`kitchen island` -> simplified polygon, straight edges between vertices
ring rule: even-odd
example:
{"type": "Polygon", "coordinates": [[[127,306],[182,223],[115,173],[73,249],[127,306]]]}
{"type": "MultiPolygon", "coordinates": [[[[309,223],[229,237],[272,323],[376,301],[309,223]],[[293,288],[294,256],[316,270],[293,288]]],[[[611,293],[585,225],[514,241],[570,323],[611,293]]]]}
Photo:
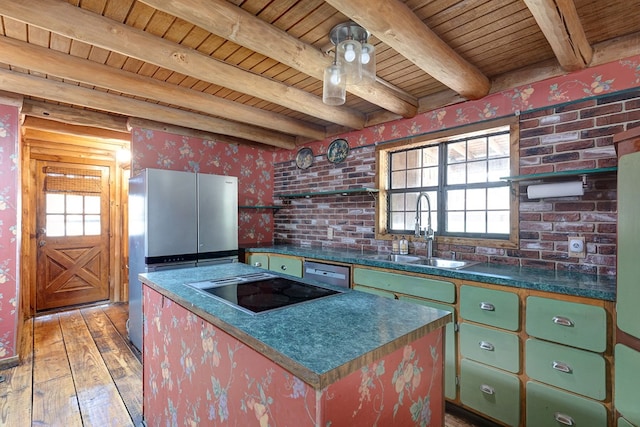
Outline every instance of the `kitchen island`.
{"type": "Polygon", "coordinates": [[[444,417],[443,378],[443,328],[451,319],[450,313],[352,290],[296,305],[255,315],[249,314],[184,284],[263,271],[243,264],[227,264],[218,266],[156,272],[139,275],[143,285],[144,334],[143,343],[143,413],[148,426],[165,425],[320,426],[413,426],[442,425],[444,417]]]}

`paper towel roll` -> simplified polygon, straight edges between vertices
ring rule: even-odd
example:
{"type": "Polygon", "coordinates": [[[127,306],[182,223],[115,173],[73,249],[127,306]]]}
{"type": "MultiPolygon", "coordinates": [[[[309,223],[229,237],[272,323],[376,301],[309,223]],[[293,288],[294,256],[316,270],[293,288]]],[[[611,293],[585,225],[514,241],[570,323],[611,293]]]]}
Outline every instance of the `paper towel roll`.
{"type": "Polygon", "coordinates": [[[565,182],[534,185],[529,185],[527,189],[527,194],[529,199],[535,199],[555,197],[576,196],[582,196],[584,193],[583,185],[581,181],[576,181],[572,182],[565,182]]]}

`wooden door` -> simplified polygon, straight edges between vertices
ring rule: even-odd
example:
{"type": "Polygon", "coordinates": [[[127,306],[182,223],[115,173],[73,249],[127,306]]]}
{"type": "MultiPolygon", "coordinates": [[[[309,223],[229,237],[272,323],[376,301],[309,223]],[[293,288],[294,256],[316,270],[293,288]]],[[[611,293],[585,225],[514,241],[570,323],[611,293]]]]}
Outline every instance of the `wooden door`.
{"type": "Polygon", "coordinates": [[[36,306],[37,311],[74,305],[92,303],[109,299],[109,167],[67,164],[54,162],[39,161],[36,174],[37,189],[36,236],[37,253],[36,306]]]}

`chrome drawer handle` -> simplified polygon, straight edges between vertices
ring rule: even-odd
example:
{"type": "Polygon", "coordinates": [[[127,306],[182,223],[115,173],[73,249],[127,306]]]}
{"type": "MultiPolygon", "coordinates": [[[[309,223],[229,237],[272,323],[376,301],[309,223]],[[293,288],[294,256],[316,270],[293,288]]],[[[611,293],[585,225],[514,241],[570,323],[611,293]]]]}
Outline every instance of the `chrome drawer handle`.
{"type": "Polygon", "coordinates": [[[486,394],[491,395],[495,394],[495,392],[494,388],[488,385],[484,384],[483,383],[480,387],[481,392],[485,393],[486,394]]]}
{"type": "Polygon", "coordinates": [[[552,366],[552,368],[561,372],[566,373],[572,373],[572,368],[568,365],[566,363],[555,361],[553,361],[552,366]]]}
{"type": "Polygon", "coordinates": [[[568,415],[557,412],[554,415],[554,419],[558,422],[565,425],[569,426],[573,426],[575,424],[573,418],[568,415]]]}
{"type": "Polygon", "coordinates": [[[479,344],[480,348],[484,350],[490,351],[494,351],[494,345],[489,342],[483,341],[482,340],[479,344]]]}
{"type": "Polygon", "coordinates": [[[285,271],[287,270],[287,266],[285,265],[281,265],[281,270],[285,271]]]}
{"type": "Polygon", "coordinates": [[[262,263],[260,262],[255,262],[254,265],[256,267],[262,267],[262,263]]]}
{"type": "Polygon", "coordinates": [[[553,320],[553,324],[554,323],[561,326],[572,327],[574,326],[574,323],[569,319],[565,317],[559,316],[554,316],[552,320],[553,320]]]}
{"type": "Polygon", "coordinates": [[[495,311],[495,307],[493,304],[486,302],[481,302],[479,305],[481,310],[490,311],[495,311]]]}

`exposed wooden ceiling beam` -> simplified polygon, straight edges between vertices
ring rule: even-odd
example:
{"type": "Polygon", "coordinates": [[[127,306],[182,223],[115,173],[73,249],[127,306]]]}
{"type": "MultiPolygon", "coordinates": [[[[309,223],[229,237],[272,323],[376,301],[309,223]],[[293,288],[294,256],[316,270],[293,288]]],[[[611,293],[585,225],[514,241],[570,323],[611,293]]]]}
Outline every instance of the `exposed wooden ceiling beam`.
{"type": "Polygon", "coordinates": [[[334,107],[325,105],[319,97],[309,93],[252,73],[222,62],[193,50],[80,8],[61,0],[2,0],[0,4],[0,14],[25,23],[39,27],[58,34],[147,62],[158,66],[265,100],[308,115],[355,129],[363,129],[365,120],[364,115],[357,111],[344,107],[334,107]]]}
{"type": "Polygon", "coordinates": [[[0,36],[0,49],[10,60],[10,65],[70,80],[160,102],[233,120],[241,117],[243,122],[289,134],[302,136],[319,140],[325,137],[326,133],[323,127],[274,113],[168,83],[111,67],[24,42],[0,36]]]}
{"type": "MultiPolygon", "coordinates": [[[[152,7],[183,19],[217,35],[280,62],[319,80],[323,79],[324,69],[330,65],[333,60],[313,46],[306,44],[296,38],[258,18],[226,0],[140,0],[152,7]]],[[[387,110],[405,117],[414,117],[417,109],[417,99],[381,83],[378,82],[369,87],[350,85],[346,89],[355,95],[387,110]]]]}
{"type": "Polygon", "coordinates": [[[27,99],[23,103],[22,114],[36,118],[41,118],[49,120],[73,125],[104,129],[119,132],[129,132],[127,126],[127,118],[115,116],[99,112],[36,101],[27,99]]]}
{"type": "Polygon", "coordinates": [[[199,114],[180,110],[103,92],[80,87],[65,83],[0,69],[0,90],[12,91],[26,95],[113,113],[159,121],[180,126],[229,135],[286,149],[294,149],[296,145],[294,137],[272,131],[199,114]]]}
{"type": "Polygon", "coordinates": [[[593,50],[588,41],[575,7],[573,0],[523,0],[526,4],[548,41],[560,65],[567,71],[573,71],[586,68],[592,60],[593,50]]]}
{"type": "Polygon", "coordinates": [[[485,76],[474,66],[461,57],[429,28],[400,0],[324,0],[329,4],[365,28],[386,44],[405,57],[434,78],[461,95],[469,99],[479,99],[489,93],[491,86],[489,79],[485,76]]]}

